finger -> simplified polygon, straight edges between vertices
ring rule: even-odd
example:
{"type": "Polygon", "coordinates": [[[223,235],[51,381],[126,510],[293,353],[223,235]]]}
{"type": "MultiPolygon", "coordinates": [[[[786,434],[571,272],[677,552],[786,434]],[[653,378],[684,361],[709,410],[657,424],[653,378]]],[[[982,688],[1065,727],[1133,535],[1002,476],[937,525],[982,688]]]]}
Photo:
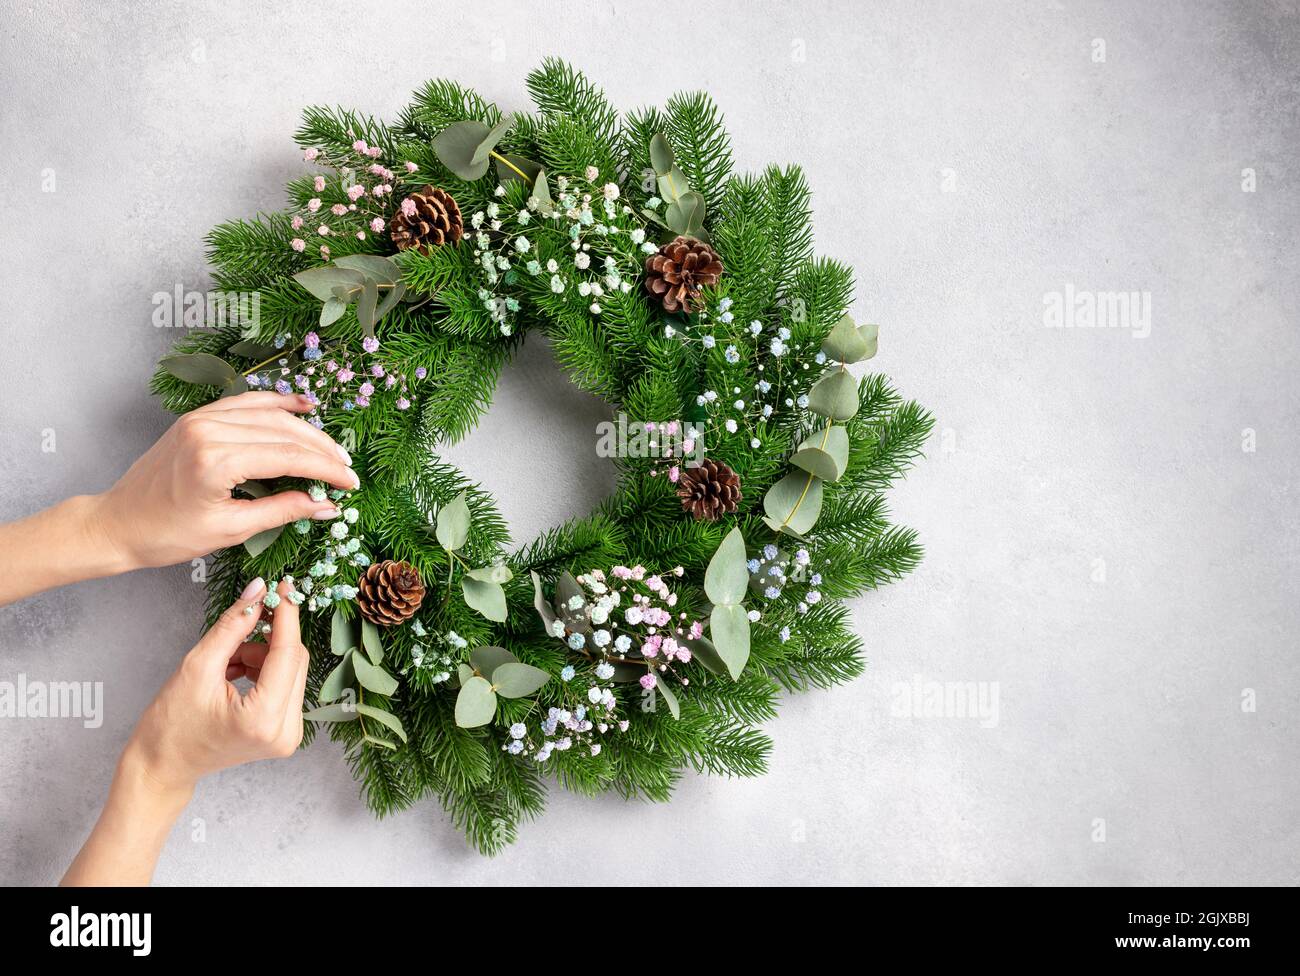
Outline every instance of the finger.
{"type": "Polygon", "coordinates": [[[282,442],[273,444],[250,444],[224,443],[216,446],[228,452],[230,465],[236,483],[251,479],[261,479],[290,476],[322,481],[343,489],[359,488],[359,479],[355,472],[338,457],[330,457],[292,442],[282,442]]]}
{"type": "Polygon", "coordinates": [[[291,738],[295,741],[300,741],[303,731],[303,707],[306,683],[310,659],[309,654],[303,653],[293,689],[286,704],[282,734],[287,738],[291,738]]]}
{"type": "Polygon", "coordinates": [[[302,666],[306,653],[301,643],[298,607],[287,597],[293,587],[286,581],[282,581],[277,591],[282,598],[273,613],[273,620],[268,652],[262,665],[258,685],[259,695],[273,712],[281,712],[293,696],[298,673],[302,666]]]}
{"type": "Polygon", "coordinates": [[[253,408],[264,409],[270,408],[299,413],[310,412],[314,406],[308,398],[301,394],[283,394],[267,391],[250,391],[236,396],[220,399],[193,412],[216,413],[253,408]]]}
{"type": "Polygon", "coordinates": [[[228,665],[226,671],[226,680],[232,683],[240,678],[246,678],[251,682],[256,684],[259,678],[260,670],[251,666],[243,665],[228,665]]]}
{"type": "Polygon", "coordinates": [[[224,611],[190,653],[204,668],[215,673],[222,673],[259,620],[253,610],[265,594],[266,586],[260,576],[249,583],[234,603],[224,611]]]}
{"type": "Polygon", "coordinates": [[[240,534],[248,538],[267,529],[285,525],[300,519],[328,520],[338,518],[342,512],[333,502],[313,500],[305,491],[287,491],[266,496],[256,500],[232,499],[233,517],[240,534]]]}
{"type": "Polygon", "coordinates": [[[269,645],[263,642],[248,641],[241,644],[229,661],[230,665],[256,669],[261,668],[269,651],[269,645]]]}
{"type": "MultiPolygon", "coordinates": [[[[213,415],[212,419],[231,426],[242,427],[246,431],[258,431],[262,436],[251,439],[261,442],[291,440],[331,456],[338,455],[346,464],[351,465],[351,456],[324,431],[283,410],[256,408],[227,411],[213,415]]],[[[238,440],[239,436],[233,436],[229,433],[221,439],[238,440]]]]}

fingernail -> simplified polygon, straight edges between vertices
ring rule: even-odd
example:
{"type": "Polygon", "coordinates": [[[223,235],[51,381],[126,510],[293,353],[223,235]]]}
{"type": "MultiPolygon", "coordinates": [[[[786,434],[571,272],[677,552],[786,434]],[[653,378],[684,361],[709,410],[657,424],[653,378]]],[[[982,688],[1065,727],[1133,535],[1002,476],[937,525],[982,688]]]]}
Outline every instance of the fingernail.
{"type": "Polygon", "coordinates": [[[245,587],[240,596],[241,601],[249,600],[265,589],[265,581],[260,577],[258,577],[248,583],[245,587]]]}
{"type": "Polygon", "coordinates": [[[311,518],[315,520],[327,520],[337,518],[340,514],[339,508],[327,508],[314,513],[311,518]]]}
{"type": "Polygon", "coordinates": [[[339,455],[345,464],[351,466],[352,460],[349,453],[340,445],[335,444],[335,446],[339,455]]]}
{"type": "Polygon", "coordinates": [[[352,472],[352,487],[355,489],[360,488],[360,484],[361,484],[359,476],[354,472],[352,472]]]}

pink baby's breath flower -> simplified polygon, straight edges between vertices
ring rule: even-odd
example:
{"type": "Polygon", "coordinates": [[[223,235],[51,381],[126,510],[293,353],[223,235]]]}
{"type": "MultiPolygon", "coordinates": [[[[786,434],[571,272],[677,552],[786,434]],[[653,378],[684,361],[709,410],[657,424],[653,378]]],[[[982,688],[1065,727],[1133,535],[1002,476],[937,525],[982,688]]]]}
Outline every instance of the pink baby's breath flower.
{"type": "Polygon", "coordinates": [[[295,238],[291,240],[290,245],[293,250],[297,252],[303,252],[305,248],[305,241],[300,238],[295,238]]]}
{"type": "Polygon", "coordinates": [[[307,209],[313,213],[317,212],[321,206],[321,200],[318,198],[311,198],[307,204],[307,209]]]}
{"type": "Polygon", "coordinates": [[[410,401],[404,397],[399,397],[395,403],[398,410],[407,410],[410,406],[410,401]]]}
{"type": "Polygon", "coordinates": [[[322,245],[320,248],[320,254],[322,258],[328,260],[331,253],[330,248],[326,245],[322,245]]]}
{"type": "Polygon", "coordinates": [[[677,483],[680,477],[680,468],[675,465],[669,469],[668,476],[670,482],[677,483]]]}
{"type": "Polygon", "coordinates": [[[366,154],[373,158],[378,157],[382,150],[378,147],[369,147],[366,154]]]}
{"type": "Polygon", "coordinates": [[[331,213],[337,216],[343,216],[348,212],[348,208],[342,204],[336,204],[331,207],[331,213]]]}
{"type": "Polygon", "coordinates": [[[599,177],[599,171],[597,167],[593,166],[587,166],[584,172],[584,176],[588,182],[593,182],[599,177]]]}
{"type": "Polygon", "coordinates": [[[407,161],[403,164],[405,168],[408,173],[412,173],[417,172],[418,168],[417,164],[411,161],[407,161]]]}
{"type": "Polygon", "coordinates": [[[360,394],[365,397],[370,397],[375,391],[374,385],[367,381],[360,386],[359,389],[360,394]]]}
{"type": "Polygon", "coordinates": [[[314,161],[319,155],[319,150],[315,148],[306,148],[304,151],[304,159],[309,162],[314,161]]]}
{"type": "Polygon", "coordinates": [[[355,184],[347,189],[347,195],[351,201],[355,202],[358,199],[365,194],[365,188],[360,184],[355,184]]]}
{"type": "Polygon", "coordinates": [[[416,215],[416,205],[410,198],[406,198],[401,203],[401,209],[403,214],[408,217],[416,215]]]}
{"type": "Polygon", "coordinates": [[[370,223],[370,229],[375,233],[379,233],[383,231],[384,227],[384,223],[383,219],[379,217],[375,217],[370,223]]]}
{"type": "Polygon", "coordinates": [[[322,224],[318,227],[317,232],[319,236],[329,236],[330,232],[330,228],[326,224],[322,224]]]}
{"type": "Polygon", "coordinates": [[[365,240],[366,236],[365,231],[356,231],[356,238],[359,240],[365,240]]]}
{"type": "Polygon", "coordinates": [[[314,180],[314,188],[316,192],[323,192],[325,188],[326,182],[324,177],[320,175],[317,175],[314,180]]]}
{"type": "Polygon", "coordinates": [[[353,142],[352,147],[354,151],[363,154],[367,153],[368,147],[365,141],[358,139],[353,142]]]}
{"type": "MultiPolygon", "coordinates": [[[[651,673],[647,673],[639,678],[639,683],[642,688],[646,690],[654,689],[656,683],[656,679],[655,675],[651,673]]],[[[620,728],[622,728],[623,723],[620,721],[620,728]]]]}
{"type": "Polygon", "coordinates": [[[355,398],[355,404],[359,407],[367,407],[369,404],[369,400],[367,396],[363,395],[360,395],[355,398]]]}
{"type": "Polygon", "coordinates": [[[296,214],[291,221],[291,227],[296,230],[301,228],[304,223],[303,218],[296,214]]]}

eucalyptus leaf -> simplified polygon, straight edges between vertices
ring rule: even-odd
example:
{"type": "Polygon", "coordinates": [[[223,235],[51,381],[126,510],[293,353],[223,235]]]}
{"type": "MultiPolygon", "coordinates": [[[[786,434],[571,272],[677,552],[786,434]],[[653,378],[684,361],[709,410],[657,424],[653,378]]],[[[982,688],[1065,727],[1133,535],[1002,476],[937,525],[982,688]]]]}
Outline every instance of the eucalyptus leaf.
{"type": "Polygon", "coordinates": [[[384,725],[398,736],[404,744],[408,739],[402,723],[398,717],[386,710],[359,702],[355,706],[356,711],[363,716],[374,719],[384,725]]]}
{"type": "Polygon", "coordinates": [[[324,328],[331,325],[344,315],[347,309],[347,304],[338,298],[332,296],[322,304],[319,322],[320,327],[324,328]]]}
{"type": "Polygon", "coordinates": [[[704,579],[705,594],[715,604],[738,604],[744,599],[749,581],[749,576],[744,538],[738,527],[733,527],[721,542],[707,566],[704,579]]]}
{"type": "Polygon", "coordinates": [[[508,662],[497,667],[491,674],[491,683],[498,694],[507,698],[521,698],[533,694],[546,684],[551,677],[546,671],[520,662],[508,662]]]}
{"type": "Polygon", "coordinates": [[[471,521],[470,513],[466,500],[466,493],[462,491],[457,497],[439,509],[436,520],[436,539],[448,551],[458,551],[467,542],[471,521]]]}
{"type": "Polygon", "coordinates": [[[715,606],[711,612],[709,630],[712,642],[733,680],[738,680],[748,660],[750,652],[750,625],[746,610],[740,606],[715,606]]]}
{"type": "Polygon", "coordinates": [[[859,407],[858,382],[847,370],[839,369],[826,374],[813,385],[808,395],[809,401],[808,410],[836,421],[847,421],[855,416],[859,407]]]}
{"type": "Polygon", "coordinates": [[[457,726],[464,728],[478,727],[490,723],[495,715],[497,701],[496,695],[487,679],[476,675],[465,681],[458,695],[455,706],[455,721],[457,726]]]}
{"type": "Polygon", "coordinates": [[[487,619],[496,622],[505,622],[508,613],[505,592],[501,585],[472,578],[467,575],[461,579],[462,594],[466,604],[487,619]]]}
{"type": "Polygon", "coordinates": [[[712,642],[703,636],[698,638],[679,638],[678,643],[684,646],[691,652],[692,660],[698,662],[709,671],[715,675],[722,676],[728,673],[726,664],[712,642]]]}
{"type": "Polygon", "coordinates": [[[241,374],[236,376],[234,380],[223,387],[221,395],[221,398],[236,396],[248,390],[249,388],[245,377],[241,374]]]}
{"type": "Polygon", "coordinates": [[[184,381],[195,384],[231,387],[242,378],[240,373],[232,366],[219,357],[208,353],[171,354],[160,360],[159,365],[170,374],[184,381]]]}
{"type": "Polygon", "coordinates": [[[271,493],[272,489],[262,481],[250,479],[242,482],[235,486],[235,491],[239,491],[254,499],[265,497],[271,493]]]}
{"type": "Polygon", "coordinates": [[[878,348],[878,338],[879,326],[874,324],[864,324],[857,329],[860,335],[867,347],[865,354],[860,358],[863,360],[871,359],[877,354],[878,348]]]}
{"type": "Polygon", "coordinates": [[[261,361],[277,355],[283,351],[272,344],[260,342],[252,339],[243,339],[231,345],[227,350],[228,354],[261,361]]]}
{"type": "Polygon", "coordinates": [[[847,431],[842,426],[828,425],[829,426],[805,440],[789,460],[792,465],[815,475],[825,481],[835,482],[841,478],[848,464],[849,442],[847,431]]]}
{"type": "Polygon", "coordinates": [[[374,279],[380,284],[392,285],[401,279],[401,271],[391,259],[380,255],[370,254],[351,254],[334,259],[334,265],[358,271],[374,279]]]}
{"type": "Polygon", "coordinates": [[[474,648],[470,653],[470,662],[473,668],[483,676],[491,676],[497,668],[507,663],[518,663],[518,658],[506,649],[496,645],[488,645],[474,648]]]}
{"type": "Polygon", "coordinates": [[[529,199],[535,201],[538,211],[544,215],[550,215],[554,210],[554,204],[549,189],[549,183],[546,171],[543,167],[538,173],[533,183],[529,199]]]}
{"type": "Polygon", "coordinates": [[[652,167],[657,175],[665,174],[671,170],[675,164],[675,157],[672,147],[663,133],[656,133],[651,139],[649,145],[649,155],[652,167]]]}
{"type": "Polygon", "coordinates": [[[548,636],[553,636],[552,627],[557,618],[554,609],[544,595],[541,578],[536,572],[532,570],[531,575],[534,586],[534,606],[542,620],[548,636]]]}
{"type": "Polygon", "coordinates": [[[382,664],[384,657],[384,652],[378,626],[370,621],[363,618],[361,622],[361,643],[371,663],[376,666],[382,664]]]}
{"type": "Polygon", "coordinates": [[[655,677],[656,687],[658,694],[662,696],[666,703],[672,716],[676,719],[680,719],[680,705],[676,696],[662,676],[656,672],[655,677]]]}
{"type": "Polygon", "coordinates": [[[375,311],[375,322],[381,321],[402,299],[406,293],[406,286],[404,282],[399,280],[389,289],[375,311]]]}
{"type": "Polygon", "coordinates": [[[398,747],[395,743],[388,739],[368,733],[363,733],[363,740],[373,745],[395,751],[398,747]]]}
{"type": "Polygon", "coordinates": [[[342,288],[346,295],[361,288],[366,277],[358,270],[326,265],[298,272],[293,277],[300,285],[315,297],[324,302],[335,296],[334,288],[342,288]]]}
{"type": "Polygon", "coordinates": [[[285,526],[281,525],[261,531],[244,541],[243,545],[247,553],[251,556],[258,556],[268,548],[284,531],[285,526]]]}
{"type": "Polygon", "coordinates": [[[378,284],[374,278],[367,276],[364,280],[362,290],[357,302],[356,315],[364,335],[373,338],[376,319],[376,310],[378,299],[378,284]]]}
{"type": "Polygon", "coordinates": [[[845,313],[834,325],[823,342],[822,351],[829,359],[847,363],[856,363],[867,355],[867,344],[860,334],[851,316],[845,313]]]}
{"type": "Polygon", "coordinates": [[[481,162],[474,162],[475,152],[490,132],[488,125],[474,119],[450,124],[432,139],[432,147],[441,162],[459,178],[471,182],[480,179],[488,171],[488,163],[485,157],[481,162]]]}
{"type": "Polygon", "coordinates": [[[326,722],[335,722],[354,721],[358,718],[357,706],[349,704],[326,704],[317,707],[305,713],[302,718],[307,721],[326,722]]]}
{"type": "Polygon", "coordinates": [[[351,655],[357,680],[363,688],[386,697],[391,695],[398,689],[398,682],[385,670],[372,664],[365,655],[355,653],[351,655]]]}
{"type": "Polygon", "coordinates": [[[513,182],[523,182],[530,186],[535,184],[538,176],[544,169],[541,164],[520,155],[508,153],[501,154],[501,158],[493,159],[499,183],[503,185],[513,182]]]}
{"type": "Polygon", "coordinates": [[[454,679],[457,687],[461,686],[474,675],[474,670],[469,664],[461,663],[458,667],[458,672],[454,679]]]}
{"type": "Polygon", "coordinates": [[[323,703],[337,701],[352,685],[355,679],[355,673],[351,663],[352,653],[347,653],[322,683],[318,700],[323,703]]]}
{"type": "Polygon", "coordinates": [[[822,480],[814,475],[801,471],[792,471],[770,488],[764,498],[764,508],[769,526],[798,535],[803,535],[810,531],[820,513],[823,497],[822,480]]]}
{"type": "Polygon", "coordinates": [[[638,682],[641,677],[646,673],[646,668],[641,665],[616,661],[608,662],[614,669],[614,673],[611,679],[613,682],[626,684],[638,682]]]}
{"type": "Polygon", "coordinates": [[[496,125],[492,127],[476,147],[470,161],[476,165],[481,164],[486,165],[494,149],[514,123],[514,114],[507,114],[496,125]]]}
{"type": "Polygon", "coordinates": [[[513,573],[505,563],[494,563],[489,566],[468,570],[466,575],[474,580],[502,584],[509,581],[513,578],[513,573]]]}
{"type": "Polygon", "coordinates": [[[680,170],[674,166],[669,171],[658,174],[657,183],[660,195],[664,200],[670,204],[678,202],[688,194],[692,192],[688,179],[680,170]]]}
{"type": "Polygon", "coordinates": [[[330,644],[331,652],[337,656],[342,656],[356,646],[355,634],[352,622],[345,616],[341,607],[336,606],[331,619],[331,633],[330,644]]]}

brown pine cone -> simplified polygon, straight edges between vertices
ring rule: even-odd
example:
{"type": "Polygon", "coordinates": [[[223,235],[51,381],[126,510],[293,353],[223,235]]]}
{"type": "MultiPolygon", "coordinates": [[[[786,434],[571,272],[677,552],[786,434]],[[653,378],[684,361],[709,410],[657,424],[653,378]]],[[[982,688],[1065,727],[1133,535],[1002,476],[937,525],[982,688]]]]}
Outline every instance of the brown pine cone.
{"type": "Polygon", "coordinates": [[[382,626],[395,626],[410,618],[419,608],[426,591],[418,571],[409,563],[386,560],[369,566],[359,581],[356,599],[362,616],[374,624],[382,626]]]}
{"type": "Polygon", "coordinates": [[[462,237],[464,229],[462,216],[456,201],[444,190],[426,184],[422,189],[407,196],[391,220],[389,230],[391,239],[398,250],[414,249],[427,256],[434,246],[457,243],[462,237]],[[414,205],[414,212],[408,215],[404,206],[408,200],[414,205]]]}
{"type": "Polygon", "coordinates": [[[739,476],[725,463],[705,459],[698,467],[684,469],[676,491],[684,509],[700,520],[714,521],[721,516],[735,511],[742,496],[739,476]]]}
{"type": "Polygon", "coordinates": [[[708,245],[692,237],[678,236],[672,241],[661,246],[657,253],[648,257],[645,263],[645,284],[648,292],[661,300],[664,310],[670,312],[682,311],[689,314],[698,308],[699,292],[702,287],[715,284],[724,269],[718,254],[708,245]]]}

